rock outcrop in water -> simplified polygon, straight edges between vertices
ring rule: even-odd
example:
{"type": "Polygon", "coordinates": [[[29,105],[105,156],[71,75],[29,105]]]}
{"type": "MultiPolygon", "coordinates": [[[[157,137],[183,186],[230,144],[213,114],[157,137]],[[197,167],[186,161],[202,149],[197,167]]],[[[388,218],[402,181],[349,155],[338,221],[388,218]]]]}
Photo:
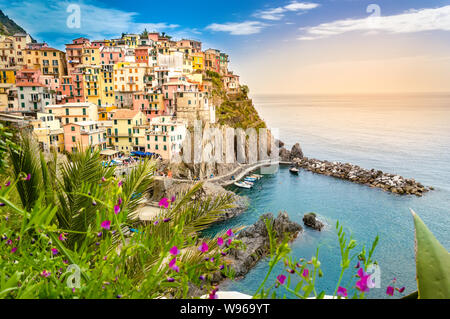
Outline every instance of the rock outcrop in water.
{"type": "Polygon", "coordinates": [[[290,151],[285,148],[284,147],[284,143],[280,141],[279,144],[280,149],[279,150],[279,156],[281,161],[285,162],[289,162],[294,160],[295,159],[300,159],[304,157],[303,152],[299,143],[297,143],[292,147],[290,151]]]}
{"type": "Polygon", "coordinates": [[[286,233],[292,239],[296,238],[300,231],[302,231],[302,226],[297,223],[290,220],[286,212],[280,212],[275,219],[272,213],[263,214],[255,224],[240,231],[236,237],[237,240],[241,240],[246,247],[244,250],[231,250],[226,259],[234,270],[236,277],[241,277],[248,273],[262,257],[266,255],[270,249],[268,232],[264,220],[267,219],[271,220],[273,230],[279,239],[282,239],[286,233]]]}
{"type": "Polygon", "coordinates": [[[304,158],[292,160],[296,166],[312,172],[347,180],[355,183],[367,185],[367,186],[380,188],[386,191],[401,195],[412,195],[421,196],[433,188],[428,188],[413,179],[408,179],[398,175],[385,173],[380,170],[370,170],[362,168],[359,166],[348,163],[334,162],[324,161],[302,157],[304,158]]]}
{"type": "Polygon", "coordinates": [[[309,227],[319,231],[324,227],[324,224],[316,218],[316,214],[311,212],[304,215],[303,220],[304,224],[309,227]]]}

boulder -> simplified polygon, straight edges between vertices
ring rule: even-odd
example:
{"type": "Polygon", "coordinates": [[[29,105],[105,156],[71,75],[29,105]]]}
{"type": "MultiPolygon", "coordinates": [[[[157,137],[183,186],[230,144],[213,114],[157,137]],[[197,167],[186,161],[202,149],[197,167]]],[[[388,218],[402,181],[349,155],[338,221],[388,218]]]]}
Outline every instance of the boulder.
{"type": "Polygon", "coordinates": [[[317,221],[316,214],[311,212],[304,215],[303,220],[304,224],[307,226],[319,231],[324,227],[324,224],[318,220],[317,221]]]}
{"type": "Polygon", "coordinates": [[[279,156],[281,161],[288,162],[291,160],[291,156],[290,151],[283,147],[282,146],[279,150],[279,156]]]}
{"type": "Polygon", "coordinates": [[[303,152],[299,143],[296,143],[292,148],[290,152],[290,157],[291,159],[296,158],[303,158],[303,152]]]}
{"type": "Polygon", "coordinates": [[[232,268],[234,269],[236,277],[240,277],[249,272],[263,256],[269,252],[269,238],[265,222],[265,218],[271,221],[273,231],[275,232],[278,239],[281,240],[286,235],[290,236],[291,239],[295,238],[302,229],[302,226],[297,223],[290,220],[286,212],[280,212],[275,219],[272,213],[263,214],[256,223],[244,229],[237,234],[236,239],[242,241],[246,248],[243,250],[231,249],[227,258],[227,260],[232,268]]]}

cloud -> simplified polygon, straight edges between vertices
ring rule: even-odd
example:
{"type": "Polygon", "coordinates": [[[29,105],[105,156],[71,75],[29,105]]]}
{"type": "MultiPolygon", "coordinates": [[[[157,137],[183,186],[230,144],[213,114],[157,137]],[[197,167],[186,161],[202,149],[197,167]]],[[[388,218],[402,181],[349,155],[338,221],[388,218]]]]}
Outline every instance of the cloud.
{"type": "Polygon", "coordinates": [[[285,15],[285,13],[290,12],[305,11],[317,8],[320,5],[316,3],[312,3],[300,2],[294,1],[289,4],[282,7],[273,8],[262,10],[260,10],[253,15],[255,17],[267,20],[271,20],[276,21],[281,20],[285,15]]]}
{"type": "Polygon", "coordinates": [[[222,24],[214,23],[207,26],[206,29],[217,32],[227,32],[233,35],[246,35],[259,33],[264,27],[268,26],[267,24],[257,21],[244,21],[246,22],[234,23],[226,23],[222,24]]]}
{"type": "Polygon", "coordinates": [[[28,2],[13,2],[0,0],[0,6],[5,8],[3,11],[34,36],[51,33],[62,35],[66,34],[69,35],[77,34],[86,36],[92,39],[100,39],[120,36],[121,32],[134,33],[141,33],[145,28],[149,31],[157,31],[177,28],[179,25],[162,22],[155,22],[144,23],[135,21],[139,14],[135,12],[129,12],[107,7],[102,7],[92,2],[86,1],[78,4],[80,9],[80,28],[70,28],[67,23],[67,19],[73,11],[67,11],[68,7],[74,3],[66,1],[59,2],[55,2],[48,0],[28,2]]]}
{"type": "Polygon", "coordinates": [[[310,27],[302,28],[300,30],[305,32],[297,39],[301,40],[313,40],[356,31],[364,32],[366,34],[376,34],[381,32],[392,33],[407,33],[442,30],[443,31],[450,31],[450,5],[437,8],[426,8],[417,10],[411,9],[400,14],[388,16],[372,16],[360,19],[353,19],[339,20],[310,27]]]}

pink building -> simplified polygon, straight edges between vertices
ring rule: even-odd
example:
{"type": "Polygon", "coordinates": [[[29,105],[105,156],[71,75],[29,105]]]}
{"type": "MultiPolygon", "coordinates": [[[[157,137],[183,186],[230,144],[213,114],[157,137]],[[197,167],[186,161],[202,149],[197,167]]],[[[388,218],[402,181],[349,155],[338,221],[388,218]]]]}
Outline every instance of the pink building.
{"type": "Polygon", "coordinates": [[[125,51],[123,48],[119,47],[113,47],[105,46],[101,48],[100,49],[100,60],[102,65],[116,64],[117,63],[121,62],[125,62],[125,51]]]}
{"type": "Polygon", "coordinates": [[[89,147],[93,150],[98,149],[102,150],[106,148],[106,128],[99,126],[98,121],[84,121],[82,122],[71,123],[63,125],[64,133],[64,147],[67,152],[84,151],[89,147]]]}
{"type": "Polygon", "coordinates": [[[175,92],[198,92],[198,84],[189,82],[183,77],[170,77],[167,83],[163,85],[163,90],[162,90],[164,102],[164,106],[166,110],[168,115],[173,115],[175,111],[175,92]]]}

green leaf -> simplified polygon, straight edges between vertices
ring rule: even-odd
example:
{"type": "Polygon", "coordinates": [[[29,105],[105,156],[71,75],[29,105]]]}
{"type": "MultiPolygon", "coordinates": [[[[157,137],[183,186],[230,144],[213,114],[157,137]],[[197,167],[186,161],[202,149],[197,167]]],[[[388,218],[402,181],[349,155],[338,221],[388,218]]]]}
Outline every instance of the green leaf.
{"type": "Polygon", "coordinates": [[[441,245],[424,223],[415,212],[411,210],[414,219],[415,231],[416,268],[416,274],[418,286],[418,299],[450,299],[450,256],[446,249],[441,245]]]}

